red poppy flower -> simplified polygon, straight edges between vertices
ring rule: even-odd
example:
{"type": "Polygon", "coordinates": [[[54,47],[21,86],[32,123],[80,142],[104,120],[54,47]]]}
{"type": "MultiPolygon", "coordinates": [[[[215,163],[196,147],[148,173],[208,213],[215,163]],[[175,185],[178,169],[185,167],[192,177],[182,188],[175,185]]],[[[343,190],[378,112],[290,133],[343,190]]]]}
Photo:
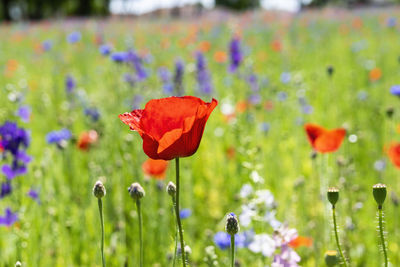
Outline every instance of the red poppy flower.
{"type": "Polygon", "coordinates": [[[305,124],[304,128],[307,134],[308,139],[313,148],[317,151],[321,153],[326,153],[333,152],[338,150],[346,134],[346,130],[342,128],[335,129],[331,130],[328,130],[318,125],[314,124],[305,124]]]}
{"type": "Polygon", "coordinates": [[[0,153],[4,151],[4,148],[1,143],[2,138],[0,135],[0,153]]]}
{"type": "Polygon", "coordinates": [[[93,143],[97,142],[98,136],[97,132],[95,130],[91,130],[87,132],[82,132],[80,136],[79,137],[77,145],[79,149],[84,150],[88,150],[93,143]]]}
{"type": "Polygon", "coordinates": [[[386,153],[387,153],[392,163],[398,168],[400,168],[400,143],[391,143],[387,149],[386,148],[386,153]]]}
{"type": "Polygon", "coordinates": [[[290,240],[289,246],[293,248],[297,248],[302,246],[311,247],[313,242],[311,238],[300,236],[299,236],[291,241],[290,240]]]}
{"type": "Polygon", "coordinates": [[[144,109],[138,109],[128,113],[120,114],[119,117],[124,123],[130,126],[131,130],[137,131],[143,139],[143,150],[151,159],[159,159],[170,160],[179,157],[187,157],[193,155],[197,150],[201,140],[207,120],[218,103],[214,98],[209,104],[196,97],[190,96],[184,96],[182,97],[172,97],[150,100],[146,105],[144,109]]]}
{"type": "Polygon", "coordinates": [[[142,164],[142,169],[146,176],[150,176],[159,179],[164,179],[168,164],[168,161],[162,160],[156,160],[149,158],[142,164]]]}

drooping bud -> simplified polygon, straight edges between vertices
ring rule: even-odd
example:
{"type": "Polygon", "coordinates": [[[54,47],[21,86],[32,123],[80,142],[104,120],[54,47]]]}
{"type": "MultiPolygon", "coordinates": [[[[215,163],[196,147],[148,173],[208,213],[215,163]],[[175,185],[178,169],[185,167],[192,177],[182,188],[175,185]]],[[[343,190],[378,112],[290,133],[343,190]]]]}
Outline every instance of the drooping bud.
{"type": "Polygon", "coordinates": [[[169,182],[166,188],[167,193],[171,196],[173,196],[171,197],[175,196],[176,192],[176,187],[174,183],[173,182],[169,182]]]}
{"type": "Polygon", "coordinates": [[[145,192],[144,190],[139,183],[133,183],[128,189],[128,191],[130,195],[135,201],[139,200],[145,196],[145,192]]]}
{"type": "Polygon", "coordinates": [[[334,207],[336,204],[339,198],[339,190],[337,188],[333,187],[329,188],[327,192],[327,196],[329,201],[332,205],[334,207]]]}
{"type": "Polygon", "coordinates": [[[328,267],[336,266],[339,262],[339,257],[338,259],[337,251],[333,250],[328,250],[325,254],[325,262],[328,267]]]}
{"type": "Polygon", "coordinates": [[[238,220],[235,214],[233,213],[229,213],[227,216],[226,220],[226,224],[225,229],[228,234],[233,235],[234,235],[239,232],[239,228],[240,229],[238,220]]]}
{"type": "Polygon", "coordinates": [[[93,194],[95,197],[100,199],[101,198],[105,196],[106,194],[106,190],[102,182],[101,181],[97,181],[94,186],[93,190],[93,194]]]}
{"type": "Polygon", "coordinates": [[[384,184],[378,183],[380,184],[375,184],[373,187],[373,194],[374,198],[378,205],[378,208],[381,209],[384,202],[386,198],[387,192],[386,185],[384,184]]]}

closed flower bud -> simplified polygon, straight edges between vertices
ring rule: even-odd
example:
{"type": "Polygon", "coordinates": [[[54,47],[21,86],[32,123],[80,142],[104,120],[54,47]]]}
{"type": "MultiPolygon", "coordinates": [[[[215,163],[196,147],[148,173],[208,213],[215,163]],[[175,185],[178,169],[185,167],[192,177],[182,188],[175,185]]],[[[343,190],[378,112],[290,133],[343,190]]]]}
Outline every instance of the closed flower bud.
{"type": "Polygon", "coordinates": [[[339,198],[339,190],[337,188],[333,187],[329,188],[327,192],[327,196],[329,201],[332,205],[333,206],[335,206],[339,198]]]}
{"type": "Polygon", "coordinates": [[[139,183],[133,183],[128,189],[128,191],[131,197],[135,200],[139,200],[145,196],[145,192],[144,190],[139,183]]]}
{"type": "Polygon", "coordinates": [[[387,192],[386,185],[380,183],[373,186],[373,194],[374,198],[377,203],[379,208],[381,209],[384,202],[386,198],[387,192]]]}
{"type": "Polygon", "coordinates": [[[388,118],[392,118],[395,110],[394,109],[393,107],[388,107],[386,110],[386,115],[388,118]]]}
{"type": "Polygon", "coordinates": [[[238,220],[235,214],[233,213],[229,213],[227,216],[225,229],[228,234],[233,235],[234,235],[239,232],[239,228],[240,229],[238,220]]]}
{"type": "Polygon", "coordinates": [[[334,67],[330,65],[330,66],[327,67],[327,74],[330,76],[332,76],[334,72],[334,67]]]}
{"type": "Polygon", "coordinates": [[[93,191],[93,195],[97,198],[101,198],[105,196],[106,194],[106,190],[102,182],[101,181],[97,181],[94,186],[93,191]]]}
{"type": "Polygon", "coordinates": [[[166,189],[167,193],[171,196],[175,196],[176,192],[176,187],[174,183],[173,182],[169,182],[166,189]]]}
{"type": "Polygon", "coordinates": [[[338,255],[337,256],[337,251],[331,250],[330,250],[325,253],[325,262],[328,267],[336,266],[339,262],[338,255]]]}

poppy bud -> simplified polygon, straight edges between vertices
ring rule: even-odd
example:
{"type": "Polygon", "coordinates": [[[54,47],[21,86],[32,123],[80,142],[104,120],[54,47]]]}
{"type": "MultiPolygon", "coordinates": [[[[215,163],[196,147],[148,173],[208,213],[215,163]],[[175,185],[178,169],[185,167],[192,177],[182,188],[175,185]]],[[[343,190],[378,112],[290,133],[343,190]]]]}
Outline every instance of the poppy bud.
{"type": "Polygon", "coordinates": [[[240,229],[238,220],[235,214],[233,213],[229,213],[227,216],[225,229],[228,234],[233,235],[234,235],[239,232],[239,228],[240,229]]]}
{"type": "Polygon", "coordinates": [[[145,192],[144,190],[139,183],[133,183],[128,189],[128,191],[131,197],[135,200],[139,200],[145,196],[145,192]]]}
{"type": "Polygon", "coordinates": [[[388,107],[386,110],[386,114],[388,118],[392,118],[393,115],[395,110],[393,107],[388,107]]]}
{"type": "Polygon", "coordinates": [[[334,207],[336,204],[339,198],[339,190],[337,188],[333,187],[329,188],[327,192],[327,196],[329,201],[332,205],[334,207]]]}
{"type": "Polygon", "coordinates": [[[174,183],[173,182],[169,182],[167,186],[166,190],[169,195],[173,197],[174,195],[175,197],[176,191],[176,187],[174,183]]]}
{"type": "Polygon", "coordinates": [[[373,194],[374,198],[378,205],[378,208],[381,209],[382,209],[382,206],[386,198],[387,192],[386,185],[384,184],[378,183],[380,184],[375,184],[373,187],[373,194]]]}
{"type": "Polygon", "coordinates": [[[332,65],[329,65],[327,68],[327,74],[331,77],[333,75],[334,71],[334,69],[332,65]]]}
{"type": "Polygon", "coordinates": [[[106,190],[104,186],[101,181],[97,181],[94,186],[93,190],[93,194],[95,197],[100,199],[101,198],[105,196],[106,194],[106,190]]]}
{"type": "Polygon", "coordinates": [[[334,266],[338,264],[339,263],[338,254],[337,256],[337,251],[333,250],[328,250],[325,254],[325,262],[328,267],[334,266]]]}

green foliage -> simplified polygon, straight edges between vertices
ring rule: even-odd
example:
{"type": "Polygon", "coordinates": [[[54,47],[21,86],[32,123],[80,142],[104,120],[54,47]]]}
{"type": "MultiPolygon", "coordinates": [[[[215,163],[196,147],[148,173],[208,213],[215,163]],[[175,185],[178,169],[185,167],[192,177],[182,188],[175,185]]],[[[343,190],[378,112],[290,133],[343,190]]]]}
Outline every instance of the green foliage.
{"type": "Polygon", "coordinates": [[[259,0],[216,0],[215,2],[216,6],[226,7],[227,8],[235,10],[244,10],[258,7],[259,5],[259,0]]]}

